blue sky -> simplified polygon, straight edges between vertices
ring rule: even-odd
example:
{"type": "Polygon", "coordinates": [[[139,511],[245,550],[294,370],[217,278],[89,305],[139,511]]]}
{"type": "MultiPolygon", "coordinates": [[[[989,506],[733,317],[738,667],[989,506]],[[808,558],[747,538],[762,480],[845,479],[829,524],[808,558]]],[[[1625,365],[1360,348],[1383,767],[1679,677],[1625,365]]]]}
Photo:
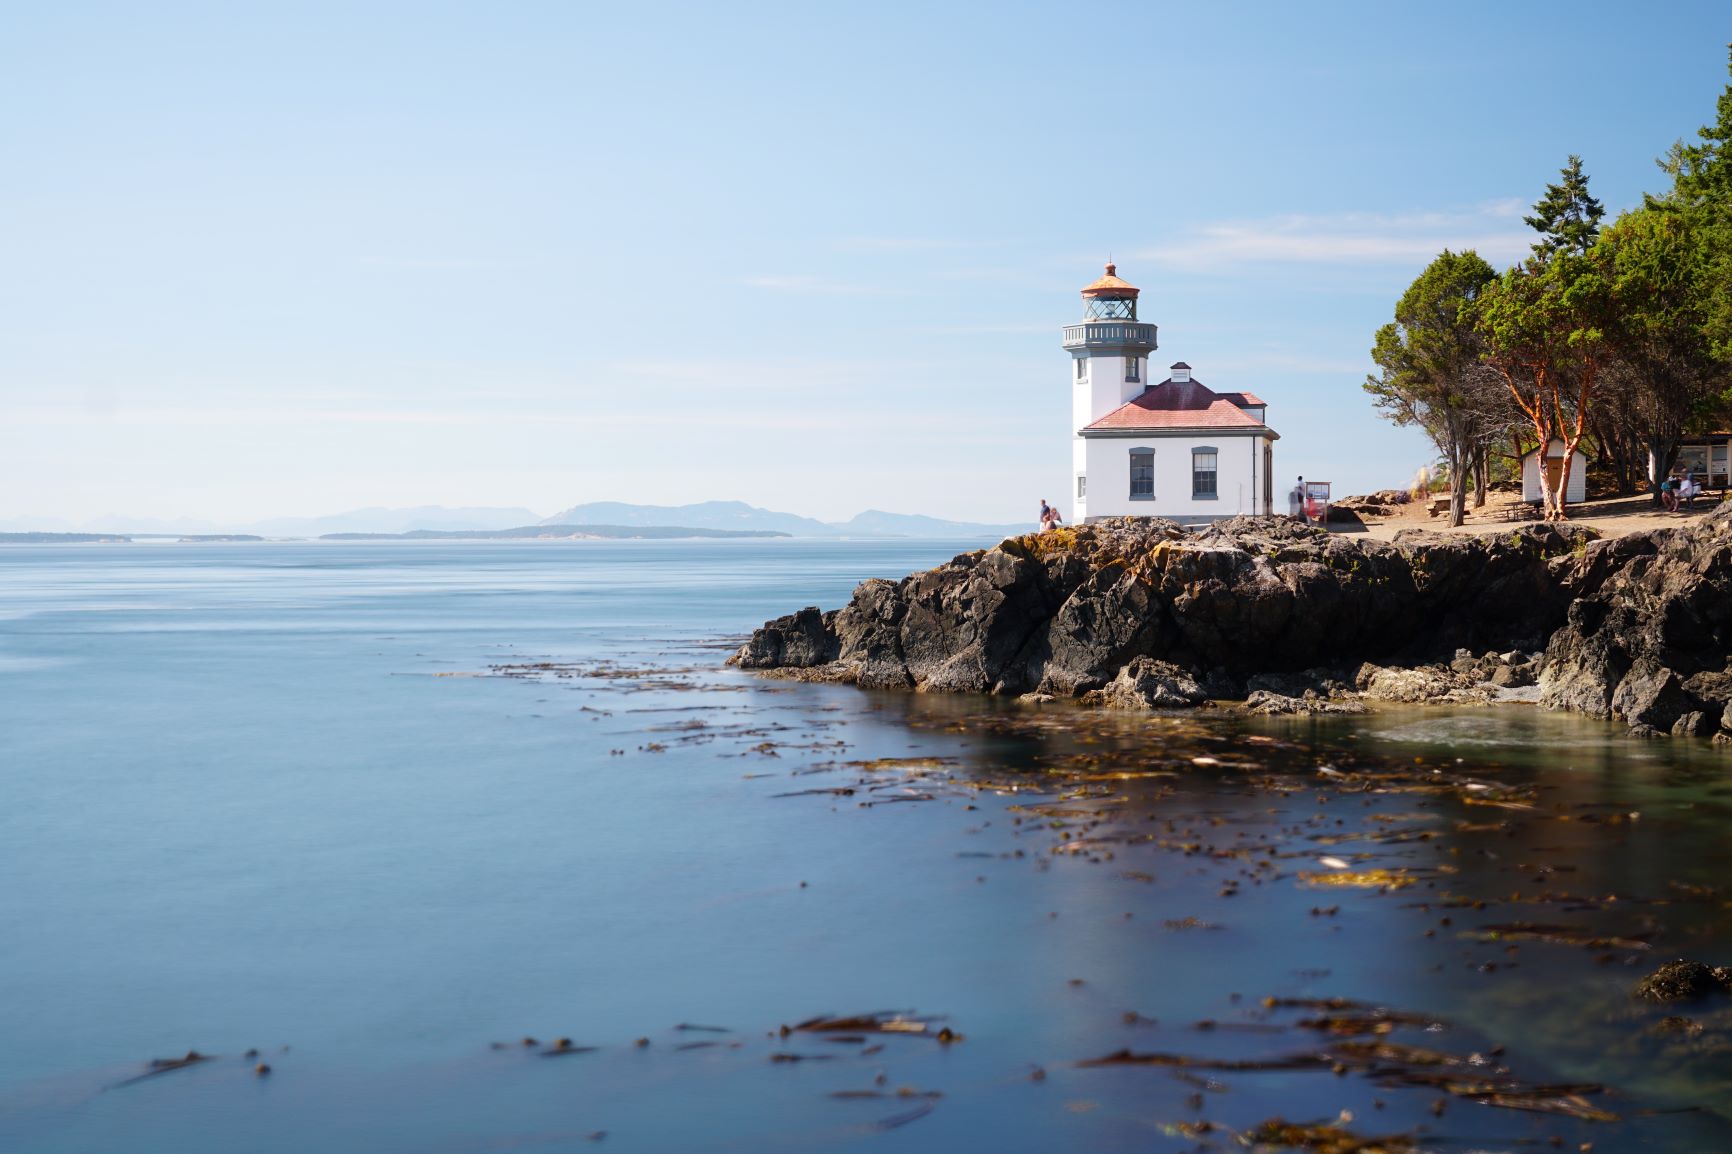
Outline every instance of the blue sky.
{"type": "Polygon", "coordinates": [[[1663,16],[1631,4],[1515,4],[1161,4],[583,5],[571,3],[97,4],[0,3],[0,520],[30,514],[83,522],[112,513],[240,521],[375,505],[522,505],[546,513],[586,499],[675,503],[723,497],[834,519],[871,507],[1003,522],[1068,489],[1070,383],[1058,333],[1110,252],[1161,329],[1162,358],[1188,361],[1205,384],[1260,393],[1269,403],[1280,473],[1333,478],[1340,493],[1398,484],[1428,458],[1423,442],[1376,419],[1360,392],[1371,334],[1438,248],[1472,246],[1499,265],[1525,250],[1523,213],[1571,152],[1582,154],[1595,192],[1616,211],[1660,184],[1653,157],[1708,119],[1724,83],[1732,12],[1724,3],[1669,3],[1663,16]]]}

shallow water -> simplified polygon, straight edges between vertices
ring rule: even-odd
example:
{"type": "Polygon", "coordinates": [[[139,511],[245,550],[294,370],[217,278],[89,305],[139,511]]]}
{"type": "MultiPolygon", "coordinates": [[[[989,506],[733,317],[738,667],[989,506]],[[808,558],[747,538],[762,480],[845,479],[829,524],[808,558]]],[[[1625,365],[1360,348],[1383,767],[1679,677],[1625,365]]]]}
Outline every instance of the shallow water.
{"type": "Polygon", "coordinates": [[[1629,999],[1638,974],[1676,954],[1732,963],[1730,763],[1704,742],[1635,743],[1596,723],[1524,709],[1390,712],[1346,719],[1104,718],[1075,710],[761,680],[720,668],[727,637],[803,604],[839,605],[859,578],[902,575],[976,543],[739,541],[25,546],[0,552],[0,1148],[36,1151],[471,1151],[517,1149],[667,1149],[1191,1149],[1227,1138],[1172,1131],[1199,1118],[1241,1129],[1273,1116],[1322,1121],[1349,1110],[1364,1133],[1418,1132],[1438,1149],[1501,1149],[1556,1136],[1597,1149],[1732,1150],[1732,1061],[1644,1033],[1662,1015],[1629,999]],[[1318,1052],[1330,1042],[1260,1003],[1264,997],[1349,997],[1433,1016],[1443,1028],[1390,1035],[1408,1045],[1493,1057],[1527,1082],[1605,1082],[1584,1100],[1625,1120],[1593,1124],[1388,1083],[1375,1068],[1232,1071],[1076,1065],[1119,1049],[1235,1059],[1318,1052]],[[965,1040],[871,1034],[854,1043],[777,1030],[815,1015],[899,1009],[941,1015],[965,1040]],[[1408,874],[1391,892],[1314,887],[1321,857],[1408,874]],[[1563,924],[1617,946],[1481,937],[1484,925],[1563,924]],[[216,1059],[122,1087],[108,1088],[192,1047],[216,1059]],[[523,1036],[599,1048],[545,1059],[523,1036]],[[1433,771],[1457,788],[1420,790],[1433,771]]]}

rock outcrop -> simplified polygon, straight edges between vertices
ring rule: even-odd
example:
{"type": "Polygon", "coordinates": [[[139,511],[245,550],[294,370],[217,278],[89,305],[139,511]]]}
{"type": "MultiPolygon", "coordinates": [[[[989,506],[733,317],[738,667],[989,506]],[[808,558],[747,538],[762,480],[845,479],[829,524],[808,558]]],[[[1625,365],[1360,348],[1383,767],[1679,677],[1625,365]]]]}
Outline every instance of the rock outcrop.
{"type": "Polygon", "coordinates": [[[1599,544],[1579,559],[1566,579],[1579,594],[1547,646],[1539,682],[1544,706],[1623,720],[1640,733],[1706,735],[1732,726],[1732,672],[1726,668],[1732,649],[1732,504],[1685,527],[1632,535],[1599,544]]]}
{"type": "Polygon", "coordinates": [[[1520,700],[1622,721],[1636,734],[1710,737],[1732,743],[1732,504],[1684,526],[1603,540],[1586,528],[1535,523],[1478,537],[1405,530],[1391,542],[1336,536],[1280,518],[1234,518],[1193,533],[1165,520],[1124,519],[1015,538],[897,582],[870,580],[838,611],[807,610],[767,623],[731,660],[743,667],[884,687],[1074,698],[1118,708],[1177,708],[1209,698],[1246,698],[1256,713],[1337,712],[1360,700],[1465,704],[1520,700]]]}
{"type": "Polygon", "coordinates": [[[1662,965],[1639,982],[1634,991],[1635,997],[1658,1002],[1673,1002],[1692,1001],[1716,995],[1732,993],[1732,967],[1713,967],[1696,960],[1680,959],[1662,965]]]}
{"type": "MultiPolygon", "coordinates": [[[[1338,669],[1341,684],[1366,660],[1401,665],[1468,652],[1538,648],[1564,619],[1571,595],[1562,573],[1576,568],[1593,535],[1589,530],[1533,524],[1490,538],[1407,531],[1392,543],[1344,538],[1279,518],[1234,518],[1194,534],[1162,520],[1119,520],[1017,538],[897,582],[867,581],[838,612],[807,609],[764,625],[732,660],[748,669],[805,668],[867,686],[1091,698],[1111,705],[1194,697],[1178,674],[1209,696],[1243,696],[1254,675],[1303,675],[1256,687],[1283,697],[1330,696],[1328,668],[1338,669]],[[1149,678],[1166,679],[1157,692],[1149,678]]],[[[1451,676],[1448,691],[1468,689],[1464,674],[1451,676]]]]}

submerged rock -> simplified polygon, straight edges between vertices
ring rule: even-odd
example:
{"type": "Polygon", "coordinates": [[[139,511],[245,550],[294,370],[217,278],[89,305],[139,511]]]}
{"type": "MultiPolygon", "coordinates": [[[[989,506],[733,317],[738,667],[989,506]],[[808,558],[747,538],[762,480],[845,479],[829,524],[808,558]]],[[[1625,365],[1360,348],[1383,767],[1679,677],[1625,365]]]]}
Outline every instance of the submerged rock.
{"type": "Polygon", "coordinates": [[[1652,1001],[1667,1002],[1691,1001],[1717,994],[1732,993],[1732,967],[1711,967],[1700,961],[1680,959],[1664,964],[1641,980],[1634,989],[1635,996],[1652,1001]]]}

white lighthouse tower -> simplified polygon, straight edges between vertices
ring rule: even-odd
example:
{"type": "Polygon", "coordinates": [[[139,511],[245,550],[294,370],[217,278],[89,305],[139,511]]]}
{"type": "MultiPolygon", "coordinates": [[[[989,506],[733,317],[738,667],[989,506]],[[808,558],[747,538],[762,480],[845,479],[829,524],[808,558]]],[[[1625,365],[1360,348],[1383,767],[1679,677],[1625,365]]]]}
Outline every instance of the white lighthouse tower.
{"type": "Polygon", "coordinates": [[[1151,371],[1150,356],[1157,348],[1157,326],[1137,320],[1138,289],[1117,276],[1115,265],[1107,264],[1104,276],[1082,289],[1084,319],[1063,327],[1063,345],[1072,358],[1073,522],[1116,516],[1158,516],[1193,525],[1237,515],[1273,513],[1273,444],[1279,437],[1266,423],[1266,402],[1250,392],[1217,392],[1202,384],[1183,360],[1158,373],[1151,371]]]}
{"type": "Polygon", "coordinates": [[[1104,275],[1083,289],[1084,322],[1063,327],[1063,343],[1073,359],[1073,471],[1075,476],[1072,523],[1081,523],[1088,515],[1088,474],[1087,445],[1081,431],[1142,392],[1148,379],[1150,354],[1157,349],[1157,325],[1137,321],[1139,289],[1118,277],[1115,264],[1107,263],[1104,275]]]}

